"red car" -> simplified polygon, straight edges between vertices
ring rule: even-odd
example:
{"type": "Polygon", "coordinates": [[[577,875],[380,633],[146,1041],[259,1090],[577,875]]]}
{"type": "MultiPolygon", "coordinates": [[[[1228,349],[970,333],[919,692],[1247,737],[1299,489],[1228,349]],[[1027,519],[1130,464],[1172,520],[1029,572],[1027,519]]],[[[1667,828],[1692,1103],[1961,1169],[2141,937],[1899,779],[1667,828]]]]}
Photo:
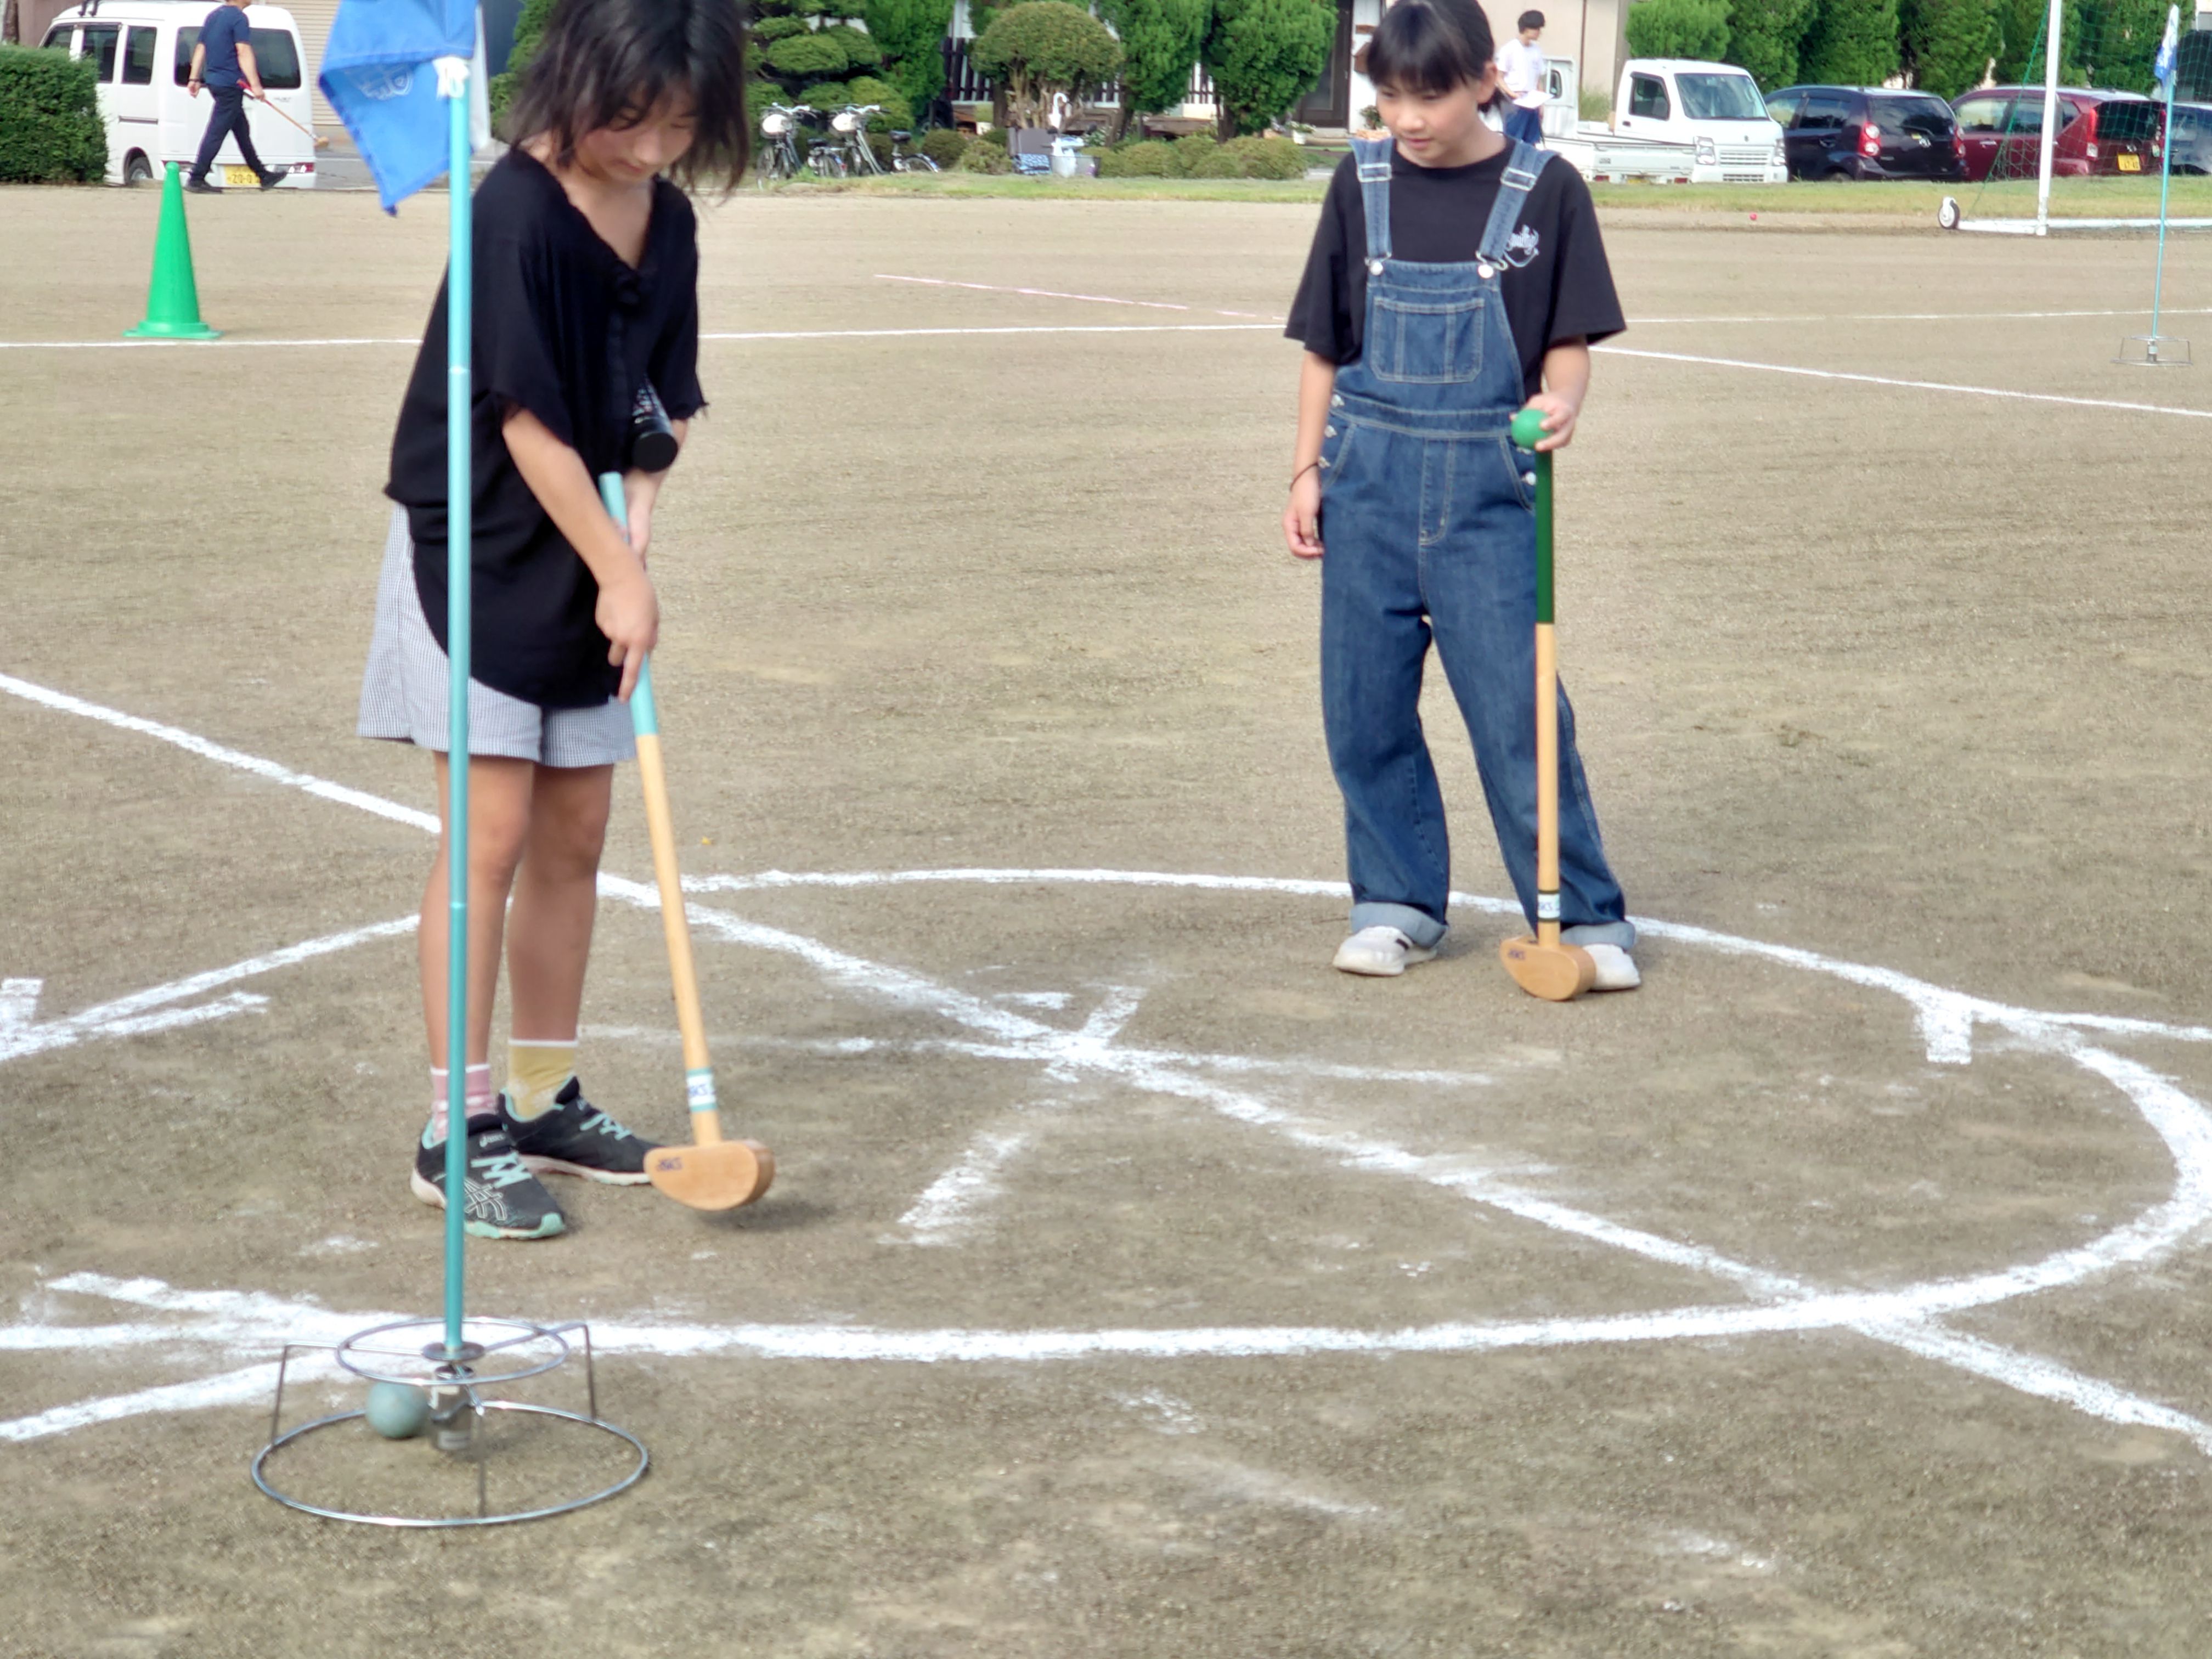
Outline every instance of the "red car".
{"type": "MultiPolygon", "coordinates": [[[[2163,122],[2161,106],[2137,94],[2063,88],[2057,94],[2057,132],[2053,148],[2053,173],[2057,176],[2154,173],[2160,172],[2163,122]]],[[[1977,89],[1954,100],[1968,181],[2033,178],[2038,173],[2045,94],[2041,88],[2007,87],[1977,89]]]]}

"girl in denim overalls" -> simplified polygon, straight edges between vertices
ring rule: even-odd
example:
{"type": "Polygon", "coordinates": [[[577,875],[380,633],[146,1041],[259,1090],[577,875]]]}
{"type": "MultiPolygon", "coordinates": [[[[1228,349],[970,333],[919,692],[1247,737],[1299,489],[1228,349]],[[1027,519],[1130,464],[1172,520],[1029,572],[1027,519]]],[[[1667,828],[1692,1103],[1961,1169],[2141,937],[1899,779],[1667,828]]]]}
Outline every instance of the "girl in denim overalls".
{"type": "MultiPolygon", "coordinates": [[[[1364,320],[1358,357],[1343,366],[1309,349],[1302,379],[1296,468],[1284,528],[1292,554],[1322,560],[1322,684],[1330,762],[1344,798],[1352,911],[1334,966],[1358,975],[1395,975],[1434,956],[1447,930],[1449,851],[1442,796],[1417,712],[1424,663],[1432,637],[1468,726],[1508,871],[1532,931],[1536,922],[1533,459],[1510,443],[1508,422],[1524,402],[1523,368],[1501,285],[1505,270],[1526,264],[1534,238],[1522,217],[1547,153],[1514,143],[1473,261],[1424,264],[1393,257],[1392,149],[1419,168],[1463,168],[1498,157],[1509,143],[1480,119],[1498,88],[1489,25],[1470,0],[1397,0],[1370,42],[1369,68],[1390,138],[1352,141],[1365,228],[1364,320]]],[[[1563,690],[1559,708],[1562,938],[1597,958],[1597,989],[1633,988],[1635,930],[1603,851],[1563,690]]],[[[1587,339],[1553,343],[1543,353],[1543,389],[1524,400],[1545,411],[1546,451],[1568,444],[1589,379],[1587,339]]]]}

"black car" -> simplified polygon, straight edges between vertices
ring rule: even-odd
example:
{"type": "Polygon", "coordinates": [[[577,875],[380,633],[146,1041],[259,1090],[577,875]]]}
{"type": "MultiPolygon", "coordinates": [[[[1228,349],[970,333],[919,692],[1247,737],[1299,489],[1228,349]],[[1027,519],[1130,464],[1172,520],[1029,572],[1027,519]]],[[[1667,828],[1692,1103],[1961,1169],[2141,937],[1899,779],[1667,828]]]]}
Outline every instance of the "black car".
{"type": "Polygon", "coordinates": [[[1965,175],[1965,152],[1952,108],[1928,93],[1833,86],[1796,86],[1768,95],[1767,113],[1783,127],[1790,174],[1799,179],[1960,180],[1965,175]]]}

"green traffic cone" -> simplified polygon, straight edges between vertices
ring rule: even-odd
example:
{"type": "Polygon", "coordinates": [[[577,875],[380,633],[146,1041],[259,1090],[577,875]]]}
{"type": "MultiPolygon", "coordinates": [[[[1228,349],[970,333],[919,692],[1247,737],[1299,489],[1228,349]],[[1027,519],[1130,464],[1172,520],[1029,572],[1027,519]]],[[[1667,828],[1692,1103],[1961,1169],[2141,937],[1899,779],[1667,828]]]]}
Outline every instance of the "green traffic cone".
{"type": "Polygon", "coordinates": [[[220,331],[205,325],[200,317],[179,165],[167,164],[145,319],[126,332],[126,337],[193,340],[210,340],[220,337],[220,331]]]}

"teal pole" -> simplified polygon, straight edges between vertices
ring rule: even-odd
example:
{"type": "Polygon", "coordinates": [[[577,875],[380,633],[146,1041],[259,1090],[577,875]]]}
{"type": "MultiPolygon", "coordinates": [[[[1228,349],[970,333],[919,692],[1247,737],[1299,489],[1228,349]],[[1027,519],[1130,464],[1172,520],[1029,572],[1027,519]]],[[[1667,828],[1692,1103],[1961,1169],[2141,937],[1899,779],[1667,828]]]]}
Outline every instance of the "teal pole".
{"type": "Polygon", "coordinates": [[[447,633],[449,663],[447,1075],[448,1115],[446,1162],[445,1329],[447,1360],[459,1360],[463,1348],[469,923],[469,688],[471,676],[472,478],[471,448],[472,324],[472,236],[470,112],[465,81],[449,100],[449,224],[447,416],[447,633]]]}

